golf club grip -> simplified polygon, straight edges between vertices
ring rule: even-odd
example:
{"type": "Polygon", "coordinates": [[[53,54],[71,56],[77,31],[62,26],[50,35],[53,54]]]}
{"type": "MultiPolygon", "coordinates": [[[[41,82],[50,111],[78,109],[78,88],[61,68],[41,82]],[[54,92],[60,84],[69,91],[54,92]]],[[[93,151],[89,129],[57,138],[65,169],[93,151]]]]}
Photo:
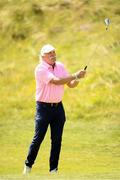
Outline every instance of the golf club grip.
{"type": "Polygon", "coordinates": [[[85,66],[84,70],[88,69],[87,68],[87,66],[85,66]]]}

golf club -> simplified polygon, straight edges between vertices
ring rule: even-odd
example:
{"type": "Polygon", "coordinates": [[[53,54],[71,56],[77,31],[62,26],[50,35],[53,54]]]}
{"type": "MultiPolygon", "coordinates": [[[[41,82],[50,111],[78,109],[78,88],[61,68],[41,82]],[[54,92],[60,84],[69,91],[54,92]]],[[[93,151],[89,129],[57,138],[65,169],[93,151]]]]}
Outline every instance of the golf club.
{"type": "MultiPolygon", "coordinates": [[[[84,70],[86,70],[89,64],[93,58],[94,55],[99,45],[97,44],[92,54],[89,59],[87,64],[84,68],[84,70]]],[[[108,30],[109,26],[109,25],[111,22],[109,18],[107,18],[104,20],[106,27],[106,32],[108,30]]]]}
{"type": "Polygon", "coordinates": [[[109,18],[106,18],[105,20],[106,30],[108,30],[109,25],[111,22],[109,18]]]}

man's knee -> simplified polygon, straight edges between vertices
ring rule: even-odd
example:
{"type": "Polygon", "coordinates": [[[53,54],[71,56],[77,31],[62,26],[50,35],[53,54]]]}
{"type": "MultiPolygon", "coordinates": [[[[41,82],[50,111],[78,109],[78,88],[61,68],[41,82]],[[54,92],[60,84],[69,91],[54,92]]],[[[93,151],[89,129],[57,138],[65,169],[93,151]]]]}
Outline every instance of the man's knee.
{"type": "Polygon", "coordinates": [[[62,141],[62,137],[56,137],[52,139],[51,138],[51,143],[52,145],[61,146],[62,141]]]}

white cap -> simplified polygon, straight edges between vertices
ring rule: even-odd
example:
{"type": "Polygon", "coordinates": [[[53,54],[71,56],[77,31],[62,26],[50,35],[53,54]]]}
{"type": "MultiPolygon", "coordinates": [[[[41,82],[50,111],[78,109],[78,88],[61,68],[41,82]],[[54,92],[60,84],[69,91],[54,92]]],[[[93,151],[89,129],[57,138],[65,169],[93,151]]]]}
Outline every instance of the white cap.
{"type": "Polygon", "coordinates": [[[40,52],[41,56],[44,56],[45,53],[48,53],[55,50],[55,49],[52,45],[48,44],[47,44],[43,46],[40,52]]]}

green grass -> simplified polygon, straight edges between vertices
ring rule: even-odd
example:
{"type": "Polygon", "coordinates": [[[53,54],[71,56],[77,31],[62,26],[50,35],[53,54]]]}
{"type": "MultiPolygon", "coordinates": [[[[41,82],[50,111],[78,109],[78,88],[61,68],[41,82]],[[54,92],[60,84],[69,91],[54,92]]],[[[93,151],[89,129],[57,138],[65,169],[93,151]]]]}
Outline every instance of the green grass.
{"type": "Polygon", "coordinates": [[[0,55],[0,180],[15,179],[28,179],[32,180],[43,179],[60,179],[101,180],[105,179],[120,180],[120,110],[120,71],[120,38],[119,31],[120,15],[119,0],[104,0],[104,2],[92,0],[78,1],[56,1],[58,0],[47,1],[49,0],[41,1],[36,0],[32,1],[19,1],[14,0],[10,1],[0,1],[0,55]],[[40,47],[46,43],[50,43],[54,45],[57,50],[58,59],[63,62],[70,73],[82,68],[85,66],[94,51],[97,44],[100,44],[88,68],[86,79],[81,80],[79,86],[74,89],[65,88],[65,94],[63,100],[66,112],[67,119],[64,131],[63,138],[62,148],[59,166],[59,173],[56,175],[50,175],[48,172],[49,166],[50,134],[49,129],[42,145],[32,172],[29,177],[22,176],[24,162],[34,131],[35,97],[35,90],[34,69],[38,62],[38,56],[40,47]],[[112,23],[108,32],[105,31],[104,20],[106,17],[110,17],[112,23]]]}

